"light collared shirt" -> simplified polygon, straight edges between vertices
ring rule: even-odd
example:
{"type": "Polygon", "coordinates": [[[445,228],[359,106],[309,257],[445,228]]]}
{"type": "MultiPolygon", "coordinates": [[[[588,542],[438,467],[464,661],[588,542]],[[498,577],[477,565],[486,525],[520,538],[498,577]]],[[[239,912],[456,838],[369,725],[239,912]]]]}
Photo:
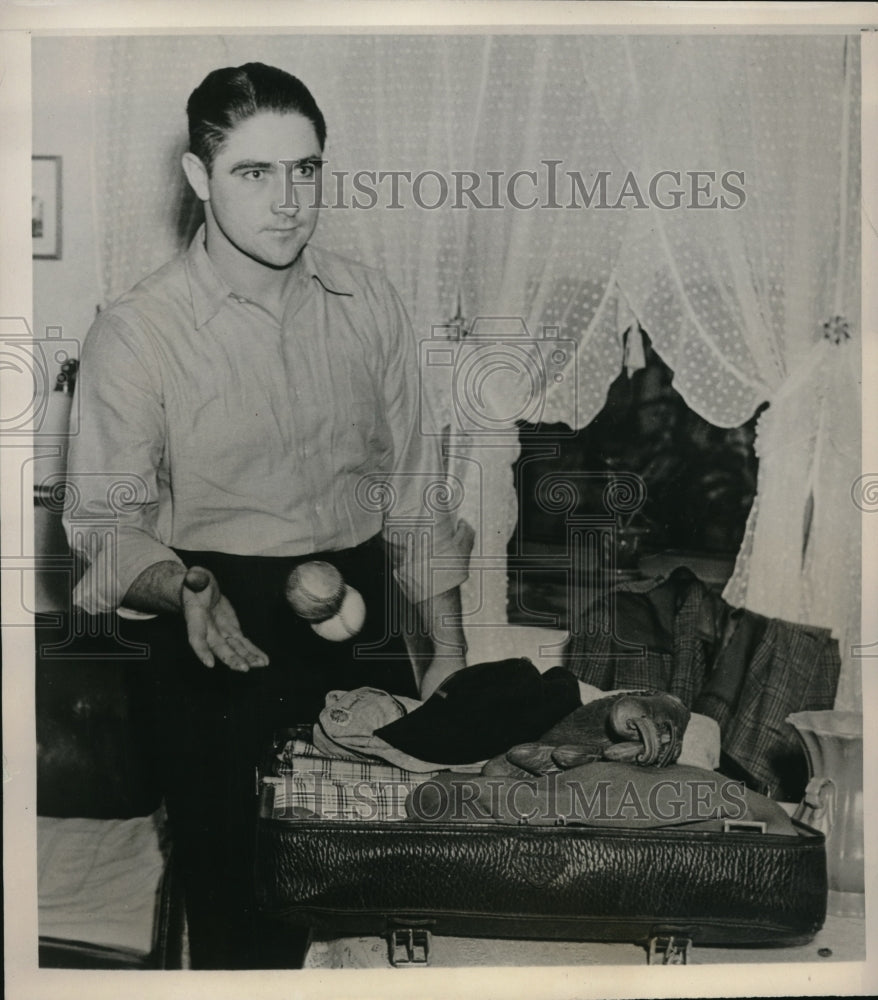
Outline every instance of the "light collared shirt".
{"type": "Polygon", "coordinates": [[[435,426],[420,391],[416,340],[394,287],[379,272],[308,245],[301,256],[300,282],[292,282],[281,323],[262,307],[235,293],[217,273],[205,249],[203,227],[186,250],[99,314],[85,341],[76,391],[80,431],[71,441],[68,462],[69,507],[64,520],[71,544],[89,565],[74,594],[75,603],[93,614],[118,607],[132,583],[153,563],[178,559],[172,548],[252,555],[293,556],[353,547],[381,531],[392,538],[407,524],[423,539],[399,555],[394,572],[408,597],[416,601],[456,586],[467,576],[450,517],[429,504],[444,476],[435,426]],[[452,557],[438,575],[423,564],[428,550],[435,557],[452,557]]]}

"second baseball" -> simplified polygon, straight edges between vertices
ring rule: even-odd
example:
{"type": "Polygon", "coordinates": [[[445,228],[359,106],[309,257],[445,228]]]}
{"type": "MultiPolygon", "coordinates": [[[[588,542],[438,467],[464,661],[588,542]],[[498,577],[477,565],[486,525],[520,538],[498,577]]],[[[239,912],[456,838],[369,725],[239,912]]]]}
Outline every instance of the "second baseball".
{"type": "Polygon", "coordinates": [[[350,586],[345,586],[345,594],[338,612],[332,617],[327,620],[312,624],[313,631],[326,640],[337,642],[348,640],[357,634],[362,628],[365,621],[366,613],[365,603],[360,593],[350,586]]]}

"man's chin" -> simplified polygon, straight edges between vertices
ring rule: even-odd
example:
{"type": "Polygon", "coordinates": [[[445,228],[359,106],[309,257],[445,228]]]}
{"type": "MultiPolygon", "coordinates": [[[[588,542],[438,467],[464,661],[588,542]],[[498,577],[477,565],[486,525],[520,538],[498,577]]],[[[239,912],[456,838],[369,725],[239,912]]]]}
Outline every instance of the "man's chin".
{"type": "Polygon", "coordinates": [[[299,251],[291,260],[278,261],[267,260],[255,258],[265,266],[273,270],[280,271],[288,270],[290,268],[296,263],[302,251],[299,251]]]}
{"type": "Polygon", "coordinates": [[[246,255],[256,262],[273,270],[280,271],[288,270],[291,267],[299,260],[304,247],[300,247],[294,252],[269,256],[267,255],[255,253],[247,253],[246,255]]]}

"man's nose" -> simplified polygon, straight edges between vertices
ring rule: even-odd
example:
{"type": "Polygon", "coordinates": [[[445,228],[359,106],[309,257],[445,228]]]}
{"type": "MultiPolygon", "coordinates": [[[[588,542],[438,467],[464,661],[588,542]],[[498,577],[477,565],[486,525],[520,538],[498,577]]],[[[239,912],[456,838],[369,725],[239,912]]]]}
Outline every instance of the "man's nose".
{"type": "Polygon", "coordinates": [[[281,171],[273,195],[273,208],[276,213],[286,215],[295,215],[299,210],[298,198],[294,183],[288,182],[285,171],[281,171]]]}

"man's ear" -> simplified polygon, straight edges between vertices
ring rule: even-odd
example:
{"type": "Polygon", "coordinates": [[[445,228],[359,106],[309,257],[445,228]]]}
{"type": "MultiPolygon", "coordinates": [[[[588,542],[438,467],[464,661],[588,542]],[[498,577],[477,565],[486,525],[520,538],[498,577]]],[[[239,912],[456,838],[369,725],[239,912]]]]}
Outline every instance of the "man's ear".
{"type": "Polygon", "coordinates": [[[209,175],[207,169],[199,157],[187,150],[182,157],[182,166],[190,185],[198,199],[204,202],[209,200],[209,175]]]}

